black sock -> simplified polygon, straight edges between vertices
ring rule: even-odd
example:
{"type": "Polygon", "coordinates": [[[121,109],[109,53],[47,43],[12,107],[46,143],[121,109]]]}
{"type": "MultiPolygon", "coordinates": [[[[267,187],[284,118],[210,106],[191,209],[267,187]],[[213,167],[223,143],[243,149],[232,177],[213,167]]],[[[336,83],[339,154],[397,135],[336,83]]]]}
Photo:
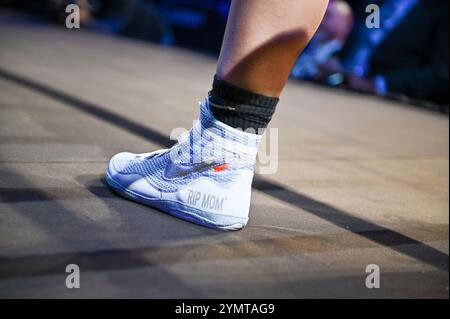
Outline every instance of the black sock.
{"type": "Polygon", "coordinates": [[[261,95],[238,87],[228,83],[215,77],[212,90],[209,94],[209,99],[212,113],[216,119],[234,128],[242,128],[244,131],[250,128],[255,130],[255,133],[263,133],[258,130],[266,128],[271,119],[277,105],[279,98],[261,95]]]}

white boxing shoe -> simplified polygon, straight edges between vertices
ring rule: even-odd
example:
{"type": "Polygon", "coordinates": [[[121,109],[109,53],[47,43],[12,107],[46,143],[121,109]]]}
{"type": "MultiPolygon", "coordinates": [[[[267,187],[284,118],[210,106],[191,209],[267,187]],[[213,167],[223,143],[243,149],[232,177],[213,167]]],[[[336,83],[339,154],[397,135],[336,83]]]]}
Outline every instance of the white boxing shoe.
{"type": "Polygon", "coordinates": [[[107,169],[106,180],[109,186],[122,195],[130,199],[155,208],[172,215],[203,226],[223,230],[237,230],[243,228],[248,221],[254,165],[261,136],[235,129],[215,119],[209,109],[209,103],[207,99],[200,107],[200,119],[191,130],[182,135],[172,148],[144,154],[120,153],[114,156],[110,161],[107,169]]]}

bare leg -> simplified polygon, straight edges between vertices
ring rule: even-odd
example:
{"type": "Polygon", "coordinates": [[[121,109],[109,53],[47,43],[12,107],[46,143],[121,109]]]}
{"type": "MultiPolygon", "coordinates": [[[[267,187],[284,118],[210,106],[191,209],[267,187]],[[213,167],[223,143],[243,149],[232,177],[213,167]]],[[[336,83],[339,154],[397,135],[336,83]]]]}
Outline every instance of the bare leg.
{"type": "Polygon", "coordinates": [[[317,29],[324,14],[329,0],[233,0],[231,7],[221,52],[218,63],[216,74],[220,79],[253,92],[269,96],[279,96],[289,76],[291,69],[297,58],[317,29]]]}

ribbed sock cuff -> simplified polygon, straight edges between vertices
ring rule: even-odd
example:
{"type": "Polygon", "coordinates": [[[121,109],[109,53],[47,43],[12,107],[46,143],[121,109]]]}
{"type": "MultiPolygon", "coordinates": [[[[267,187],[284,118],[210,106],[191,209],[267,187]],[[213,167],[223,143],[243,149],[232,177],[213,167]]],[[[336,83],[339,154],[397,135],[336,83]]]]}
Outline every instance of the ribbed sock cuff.
{"type": "Polygon", "coordinates": [[[250,105],[267,108],[275,108],[279,101],[279,97],[271,97],[252,92],[238,87],[223,80],[220,80],[216,75],[213,82],[213,88],[211,92],[232,103],[250,105]]]}
{"type": "Polygon", "coordinates": [[[213,115],[219,120],[232,127],[246,129],[251,128],[258,132],[259,129],[266,128],[272,116],[279,101],[279,97],[271,97],[252,92],[241,88],[219,79],[215,76],[213,83],[213,89],[209,94],[209,98],[213,115]]]}

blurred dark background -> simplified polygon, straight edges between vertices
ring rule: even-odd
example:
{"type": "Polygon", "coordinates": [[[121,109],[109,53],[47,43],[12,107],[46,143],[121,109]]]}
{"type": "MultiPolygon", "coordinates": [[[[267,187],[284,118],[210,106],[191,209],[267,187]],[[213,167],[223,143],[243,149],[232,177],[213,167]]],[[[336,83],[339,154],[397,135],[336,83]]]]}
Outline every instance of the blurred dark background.
{"type": "MultiPolygon", "coordinates": [[[[303,81],[309,81],[337,88],[394,99],[448,113],[449,52],[448,39],[449,20],[447,0],[380,0],[358,1],[331,0],[324,20],[316,35],[297,62],[292,71],[292,78],[303,81]],[[369,28],[366,23],[369,14],[366,10],[368,4],[375,4],[379,6],[380,28],[369,28]]],[[[228,12],[231,0],[44,0],[28,1],[0,0],[1,8],[22,12],[34,23],[51,23],[64,27],[67,14],[64,10],[68,4],[76,3],[80,8],[81,25],[85,28],[168,45],[179,46],[216,55],[220,50],[228,12]]]]}

